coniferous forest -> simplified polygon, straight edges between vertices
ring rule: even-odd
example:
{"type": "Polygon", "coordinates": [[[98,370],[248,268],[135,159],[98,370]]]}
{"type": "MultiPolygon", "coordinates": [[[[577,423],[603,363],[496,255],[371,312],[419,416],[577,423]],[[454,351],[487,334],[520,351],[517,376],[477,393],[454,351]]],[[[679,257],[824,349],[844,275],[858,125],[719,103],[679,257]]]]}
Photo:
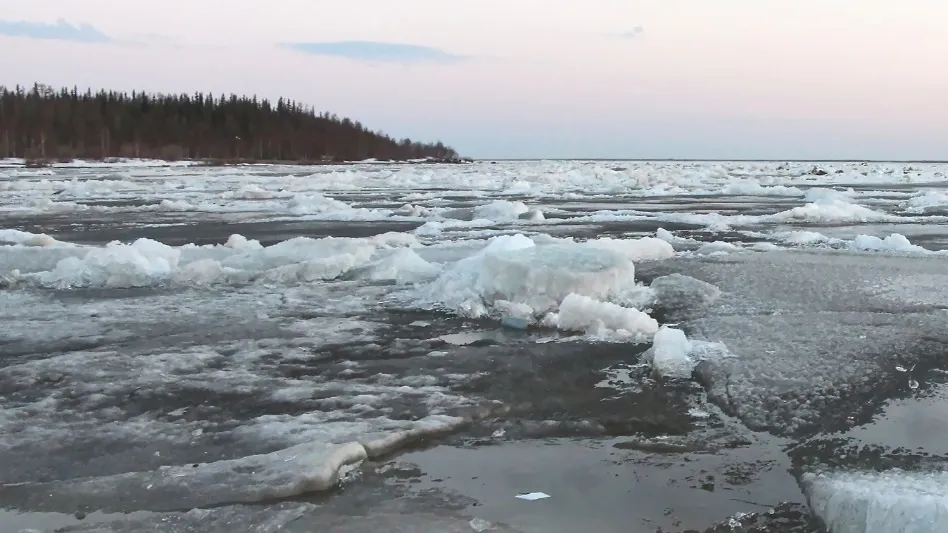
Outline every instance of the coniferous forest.
{"type": "Polygon", "coordinates": [[[28,88],[18,87],[11,89],[0,86],[0,158],[16,157],[39,162],[76,159],[138,158],[203,160],[213,162],[324,162],[357,161],[371,158],[402,161],[424,159],[456,162],[459,154],[440,142],[421,143],[406,139],[397,140],[383,133],[369,130],[359,122],[315,110],[298,102],[281,98],[274,103],[266,99],[234,95],[188,94],[169,95],[138,92],[91,91],[79,92],[77,88],[55,90],[40,83],[28,88]]]}

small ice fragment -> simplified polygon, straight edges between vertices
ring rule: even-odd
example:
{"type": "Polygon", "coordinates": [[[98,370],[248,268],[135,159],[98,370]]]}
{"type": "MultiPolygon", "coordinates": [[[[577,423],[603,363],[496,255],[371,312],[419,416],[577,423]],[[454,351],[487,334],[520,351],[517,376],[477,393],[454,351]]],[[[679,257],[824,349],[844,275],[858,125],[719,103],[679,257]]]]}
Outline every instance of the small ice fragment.
{"type": "Polygon", "coordinates": [[[468,524],[475,532],[481,533],[487,531],[494,526],[490,522],[480,518],[475,518],[470,520],[468,524]]]}
{"type": "Polygon", "coordinates": [[[910,389],[914,390],[918,389],[919,385],[918,381],[914,379],[910,379],[908,383],[910,389]]]}
{"type": "Polygon", "coordinates": [[[903,373],[908,371],[909,370],[904,367],[899,365],[894,368],[899,372],[903,372],[903,373]]]}
{"type": "Polygon", "coordinates": [[[491,434],[492,438],[502,438],[505,434],[505,429],[501,428],[496,430],[491,434]]]}
{"type": "Polygon", "coordinates": [[[533,493],[519,494],[516,497],[516,498],[530,501],[548,498],[551,498],[548,494],[541,492],[531,492],[533,493]]]}

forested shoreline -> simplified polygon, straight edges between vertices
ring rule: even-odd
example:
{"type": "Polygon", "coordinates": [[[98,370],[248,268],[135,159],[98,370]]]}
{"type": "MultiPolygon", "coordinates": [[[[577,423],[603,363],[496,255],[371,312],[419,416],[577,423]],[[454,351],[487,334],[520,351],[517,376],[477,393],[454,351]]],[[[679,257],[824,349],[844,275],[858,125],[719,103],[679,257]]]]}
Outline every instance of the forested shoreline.
{"type": "Polygon", "coordinates": [[[357,121],[314,109],[295,101],[281,98],[274,102],[254,96],[195,94],[153,94],[145,92],[92,91],[80,92],[77,88],[56,90],[36,83],[32,88],[0,86],[0,158],[22,158],[33,164],[80,159],[142,158],[172,161],[191,160],[222,164],[245,162],[329,163],[370,159],[398,161],[423,160],[454,162],[461,161],[456,151],[440,142],[426,143],[396,138],[367,128],[357,121]]]}

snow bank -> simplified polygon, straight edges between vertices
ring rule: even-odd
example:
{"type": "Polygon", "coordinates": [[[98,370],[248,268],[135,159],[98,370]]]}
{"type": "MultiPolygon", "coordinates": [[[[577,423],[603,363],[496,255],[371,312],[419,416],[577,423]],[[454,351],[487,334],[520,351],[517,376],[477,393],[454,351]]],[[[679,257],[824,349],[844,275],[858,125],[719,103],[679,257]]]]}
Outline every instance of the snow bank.
{"type": "Polygon", "coordinates": [[[881,472],[847,472],[807,473],[802,476],[802,484],[813,512],[822,519],[832,533],[928,533],[948,530],[948,472],[906,472],[898,470],[881,472]]]}

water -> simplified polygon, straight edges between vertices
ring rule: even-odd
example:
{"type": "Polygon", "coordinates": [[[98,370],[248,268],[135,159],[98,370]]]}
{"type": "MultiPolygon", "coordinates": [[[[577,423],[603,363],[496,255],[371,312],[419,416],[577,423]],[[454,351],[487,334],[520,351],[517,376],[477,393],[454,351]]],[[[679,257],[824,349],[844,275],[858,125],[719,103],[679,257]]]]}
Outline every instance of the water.
{"type": "MultiPolygon", "coordinates": [[[[340,167],[147,167],[131,163],[109,167],[0,170],[0,376],[0,523],[12,530],[127,531],[310,531],[416,530],[491,531],[685,531],[757,521],[778,532],[814,529],[802,508],[809,496],[816,510],[843,531],[874,531],[842,475],[882,470],[872,513],[883,528],[904,508],[904,491],[923,490],[943,464],[938,385],[945,362],[945,179],[946,164],[828,163],[825,176],[808,174],[814,164],[540,162],[431,166],[363,165],[340,167]],[[663,324],[686,333],[693,379],[660,380],[649,366],[651,335],[663,324]],[[536,490],[552,497],[529,503],[513,496],[536,490]],[[816,486],[807,475],[831,481],[816,486]]],[[[931,524],[941,502],[911,509],[931,524]]]]}

